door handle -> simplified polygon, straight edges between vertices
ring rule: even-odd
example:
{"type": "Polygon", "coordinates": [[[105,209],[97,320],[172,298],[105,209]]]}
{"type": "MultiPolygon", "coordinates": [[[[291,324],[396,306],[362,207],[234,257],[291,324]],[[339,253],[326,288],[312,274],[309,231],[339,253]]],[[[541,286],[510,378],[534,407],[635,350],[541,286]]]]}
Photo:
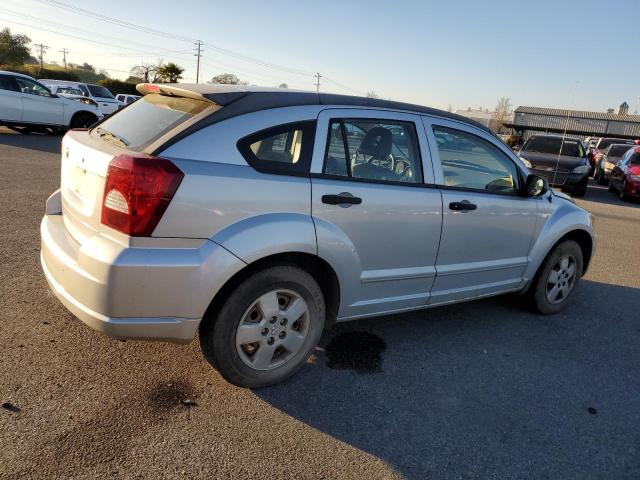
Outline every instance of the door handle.
{"type": "Polygon", "coordinates": [[[467,211],[476,210],[478,206],[472,203],[467,200],[464,200],[460,202],[452,202],[449,204],[449,208],[454,211],[467,211]]]}
{"type": "Polygon", "coordinates": [[[323,203],[333,205],[339,205],[343,204],[352,205],[358,205],[362,203],[362,199],[360,197],[356,197],[351,194],[347,192],[343,192],[337,195],[331,194],[322,195],[321,199],[323,203]]]}

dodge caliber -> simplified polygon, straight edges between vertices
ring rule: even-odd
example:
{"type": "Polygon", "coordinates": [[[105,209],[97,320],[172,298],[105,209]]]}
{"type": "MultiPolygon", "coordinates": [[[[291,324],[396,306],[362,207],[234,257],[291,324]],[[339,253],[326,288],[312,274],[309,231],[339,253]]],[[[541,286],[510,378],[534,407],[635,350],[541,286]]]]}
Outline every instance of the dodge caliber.
{"type": "Polygon", "coordinates": [[[188,342],[198,336],[205,357],[230,383],[251,388],[270,385],[288,378],[305,364],[325,328],[336,322],[434,307],[510,292],[521,292],[540,314],[556,313],[566,306],[588,266],[595,248],[591,216],[565,195],[551,191],[544,179],[535,175],[490,130],[468,119],[435,109],[377,99],[224,85],[140,84],[141,99],[89,129],[69,131],[62,140],[61,187],[49,197],[41,227],[41,265],[52,291],[75,316],[91,327],[113,337],[188,342]]]}

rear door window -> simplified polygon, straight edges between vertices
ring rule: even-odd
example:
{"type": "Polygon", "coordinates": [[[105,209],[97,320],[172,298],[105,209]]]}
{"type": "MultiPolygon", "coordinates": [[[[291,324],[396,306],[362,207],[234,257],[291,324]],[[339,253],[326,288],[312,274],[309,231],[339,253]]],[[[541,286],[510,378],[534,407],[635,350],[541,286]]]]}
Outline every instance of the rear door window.
{"type": "Polygon", "coordinates": [[[217,105],[207,101],[189,98],[169,96],[157,94],[149,94],[128,107],[117,112],[109,117],[98,126],[92,130],[92,135],[100,137],[107,141],[118,140],[113,142],[132,150],[142,150],[167,133],[208,108],[213,108],[217,105]]]}
{"type": "Polygon", "coordinates": [[[12,78],[8,76],[0,75],[0,90],[18,91],[17,85],[16,84],[12,78]]]}
{"type": "Polygon", "coordinates": [[[415,126],[413,122],[391,120],[363,119],[332,119],[330,123],[329,134],[325,156],[324,173],[328,175],[341,176],[374,181],[385,181],[405,183],[422,183],[421,160],[415,126]]]}

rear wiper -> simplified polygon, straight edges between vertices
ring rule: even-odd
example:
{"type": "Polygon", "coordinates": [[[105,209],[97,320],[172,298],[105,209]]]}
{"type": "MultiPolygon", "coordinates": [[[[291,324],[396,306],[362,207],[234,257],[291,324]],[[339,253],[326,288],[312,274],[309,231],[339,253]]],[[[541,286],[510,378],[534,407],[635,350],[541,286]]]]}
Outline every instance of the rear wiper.
{"type": "Polygon", "coordinates": [[[101,127],[97,127],[95,131],[99,136],[101,138],[107,139],[113,143],[119,144],[121,146],[126,147],[130,144],[126,140],[108,131],[101,127]]]}

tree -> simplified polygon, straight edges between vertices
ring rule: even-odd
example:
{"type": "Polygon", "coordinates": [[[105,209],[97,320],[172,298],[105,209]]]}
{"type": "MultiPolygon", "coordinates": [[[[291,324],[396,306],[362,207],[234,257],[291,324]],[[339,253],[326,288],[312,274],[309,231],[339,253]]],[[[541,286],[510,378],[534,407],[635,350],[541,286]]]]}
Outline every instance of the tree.
{"type": "Polygon", "coordinates": [[[160,81],[164,83],[177,83],[182,77],[182,73],[184,72],[184,68],[179,67],[176,63],[171,62],[157,68],[157,74],[160,81]]]}
{"type": "Polygon", "coordinates": [[[95,73],[95,67],[90,64],[89,64],[86,62],[85,62],[78,68],[85,70],[90,71],[95,73]]]}
{"type": "Polygon", "coordinates": [[[25,35],[18,34],[12,35],[9,28],[4,28],[0,33],[0,65],[4,64],[9,65],[21,65],[30,58],[30,50],[27,45],[31,42],[30,38],[25,35]]]}
{"type": "Polygon", "coordinates": [[[510,98],[505,97],[501,97],[499,100],[493,115],[494,127],[496,132],[500,132],[505,122],[506,118],[511,112],[511,103],[510,98]]]}
{"type": "Polygon", "coordinates": [[[131,77],[140,79],[140,82],[149,83],[155,83],[158,79],[158,72],[159,64],[155,64],[144,62],[142,64],[132,67],[130,71],[131,77]]]}
{"type": "Polygon", "coordinates": [[[229,73],[223,73],[218,75],[217,75],[212,78],[210,83],[219,84],[235,85],[239,85],[243,84],[237,76],[233,74],[229,73]]]}
{"type": "Polygon", "coordinates": [[[287,83],[283,83],[279,85],[278,88],[288,89],[286,88],[288,88],[288,84],[287,83]]]}
{"type": "Polygon", "coordinates": [[[369,91],[366,93],[366,97],[369,98],[378,99],[379,97],[379,95],[374,91],[369,91]]]}

